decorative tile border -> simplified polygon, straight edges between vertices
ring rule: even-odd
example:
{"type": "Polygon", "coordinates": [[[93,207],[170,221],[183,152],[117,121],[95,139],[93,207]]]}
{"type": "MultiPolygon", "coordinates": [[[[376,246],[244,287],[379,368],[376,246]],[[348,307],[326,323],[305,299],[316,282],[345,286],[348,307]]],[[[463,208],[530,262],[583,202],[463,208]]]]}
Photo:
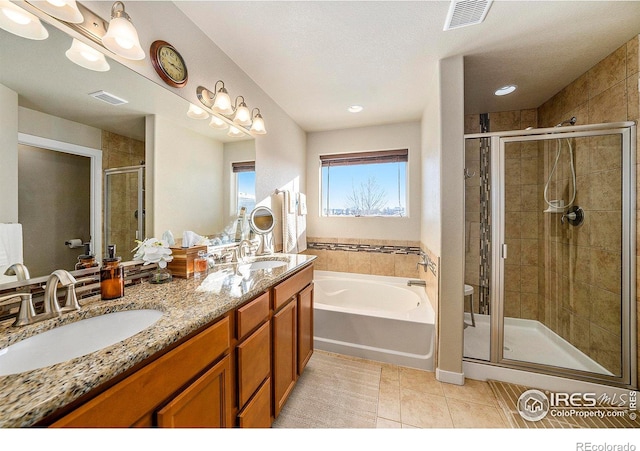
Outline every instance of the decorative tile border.
{"type": "Polygon", "coordinates": [[[335,243],[312,242],[308,242],[306,246],[310,249],[336,251],[361,252],[408,255],[420,255],[420,247],[408,246],[381,245],[373,244],[357,244],[335,243]]]}

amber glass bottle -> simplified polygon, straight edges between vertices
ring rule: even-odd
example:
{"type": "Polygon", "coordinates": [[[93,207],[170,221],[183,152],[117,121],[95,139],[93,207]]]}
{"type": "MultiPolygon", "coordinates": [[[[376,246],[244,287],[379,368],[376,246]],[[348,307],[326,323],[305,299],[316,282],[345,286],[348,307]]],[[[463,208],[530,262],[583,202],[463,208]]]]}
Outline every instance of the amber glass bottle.
{"type": "Polygon", "coordinates": [[[121,258],[115,256],[115,245],[108,245],[108,255],[103,261],[103,265],[100,271],[101,297],[104,300],[116,299],[124,296],[124,269],[120,262],[121,262],[121,258]]]}
{"type": "Polygon", "coordinates": [[[75,266],[75,269],[78,270],[90,268],[99,266],[98,262],[95,260],[95,256],[91,254],[90,249],[90,243],[84,243],[85,249],[85,254],[78,256],[78,261],[75,266]]]}

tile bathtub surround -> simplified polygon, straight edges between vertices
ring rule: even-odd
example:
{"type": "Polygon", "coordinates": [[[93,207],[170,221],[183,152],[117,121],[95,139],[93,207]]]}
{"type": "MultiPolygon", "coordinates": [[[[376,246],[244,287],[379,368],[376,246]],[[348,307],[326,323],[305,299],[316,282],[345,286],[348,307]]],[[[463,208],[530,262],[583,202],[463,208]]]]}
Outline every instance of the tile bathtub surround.
{"type": "Polygon", "coordinates": [[[379,240],[336,239],[328,238],[307,238],[307,250],[303,253],[317,256],[315,267],[319,270],[402,277],[418,278],[420,274],[416,268],[417,263],[420,259],[420,247],[419,243],[403,241],[379,240]]]}

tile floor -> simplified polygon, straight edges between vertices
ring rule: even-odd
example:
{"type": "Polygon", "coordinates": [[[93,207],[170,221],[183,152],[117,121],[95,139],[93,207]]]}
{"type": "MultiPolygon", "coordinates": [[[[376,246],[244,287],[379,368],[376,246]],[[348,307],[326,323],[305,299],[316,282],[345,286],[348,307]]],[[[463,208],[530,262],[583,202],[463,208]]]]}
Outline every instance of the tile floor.
{"type": "Polygon", "coordinates": [[[467,379],[464,386],[443,383],[436,380],[435,373],[381,363],[382,368],[378,404],[377,428],[510,428],[492,390],[486,382],[467,379]]]}

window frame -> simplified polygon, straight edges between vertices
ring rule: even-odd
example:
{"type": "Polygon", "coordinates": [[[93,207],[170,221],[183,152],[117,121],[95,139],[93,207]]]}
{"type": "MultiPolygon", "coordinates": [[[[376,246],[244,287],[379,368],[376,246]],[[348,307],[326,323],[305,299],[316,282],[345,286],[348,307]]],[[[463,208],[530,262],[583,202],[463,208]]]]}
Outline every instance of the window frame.
{"type": "MultiPolygon", "coordinates": [[[[233,212],[232,216],[238,216],[240,207],[239,196],[239,178],[238,174],[242,173],[251,172],[255,173],[255,161],[251,161],[239,161],[231,163],[231,172],[233,176],[233,193],[233,203],[232,207],[230,211],[233,212]]],[[[255,184],[254,186],[254,197],[255,195],[255,184]]]]}
{"type": "MultiPolygon", "coordinates": [[[[409,148],[399,148],[401,149],[357,151],[334,153],[325,153],[318,155],[319,171],[319,216],[323,218],[353,217],[364,218],[409,218],[410,183],[409,176],[409,148]],[[405,162],[404,175],[404,214],[396,215],[386,215],[382,214],[374,215],[336,215],[328,213],[331,208],[326,208],[327,214],[324,214],[326,201],[324,197],[325,182],[323,171],[324,167],[353,166],[363,166],[369,164],[397,163],[405,162]]],[[[328,194],[330,182],[326,189],[328,194]]],[[[403,191],[399,188],[398,195],[403,191]]]]}

